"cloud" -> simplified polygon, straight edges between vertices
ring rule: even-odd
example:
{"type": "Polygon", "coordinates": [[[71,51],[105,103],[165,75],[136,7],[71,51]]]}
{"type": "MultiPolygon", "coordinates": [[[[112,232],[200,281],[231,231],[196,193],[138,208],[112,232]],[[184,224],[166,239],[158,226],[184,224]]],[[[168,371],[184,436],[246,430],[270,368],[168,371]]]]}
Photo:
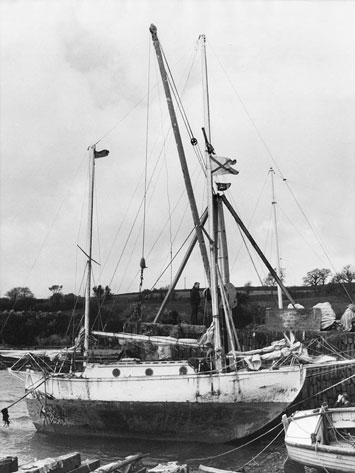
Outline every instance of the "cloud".
{"type": "MultiPolygon", "coordinates": [[[[274,248],[266,237],[270,229],[270,189],[265,183],[270,165],[288,181],[278,183],[277,200],[289,220],[280,218],[280,240],[288,283],[298,283],[308,270],[327,263],[327,257],[314,250],[317,240],[307,225],[294,199],[287,190],[287,184],[319,234],[335,267],[339,269],[353,260],[355,252],[351,237],[355,229],[353,197],[355,178],[353,125],[355,117],[355,49],[352,20],[355,8],[353,2],[224,2],[223,9],[217,1],[175,1],[62,1],[44,2],[31,1],[1,2],[1,72],[0,107],[1,129],[1,294],[15,286],[28,285],[37,296],[48,296],[50,284],[63,284],[65,292],[74,292],[80,284],[79,270],[86,264],[75,244],[85,244],[88,162],[86,148],[94,143],[110,150],[110,156],[97,164],[96,189],[97,230],[95,236],[95,253],[102,264],[95,272],[105,285],[111,278],[143,198],[146,153],[149,177],[158,161],[156,174],[147,195],[146,251],[150,252],[145,285],[154,284],[156,270],[164,267],[172,245],[177,250],[190,228],[192,221],[183,191],[182,177],[172,133],[168,136],[170,122],[148,27],[154,21],[194,132],[203,150],[202,126],[203,119],[199,52],[195,51],[197,38],[203,32],[207,38],[213,144],[219,154],[237,158],[239,174],[233,181],[231,196],[246,224],[257,207],[250,227],[256,238],[274,256],[274,248]],[[172,227],[179,227],[179,237],[173,241],[170,233],[168,200],[171,211],[178,202],[178,210],[171,215],[172,227]],[[150,68],[150,110],[147,116],[148,64],[150,68]],[[165,232],[159,237],[161,224],[165,224],[165,232]]],[[[138,286],[139,261],[142,249],[141,210],[132,234],[133,242],[128,248],[127,271],[120,264],[112,284],[114,290],[135,290],[138,286]]],[[[192,148],[187,140],[185,148],[200,209],[204,208],[206,197],[192,148]]],[[[244,249],[235,264],[233,282],[243,285],[247,280],[258,281],[244,249]]],[[[204,281],[203,270],[199,269],[197,249],[184,275],[188,287],[196,280],[204,281]]],[[[236,251],[241,243],[237,230],[232,230],[231,246],[236,251]]],[[[171,278],[167,270],[160,285],[166,285],[171,278]]]]}

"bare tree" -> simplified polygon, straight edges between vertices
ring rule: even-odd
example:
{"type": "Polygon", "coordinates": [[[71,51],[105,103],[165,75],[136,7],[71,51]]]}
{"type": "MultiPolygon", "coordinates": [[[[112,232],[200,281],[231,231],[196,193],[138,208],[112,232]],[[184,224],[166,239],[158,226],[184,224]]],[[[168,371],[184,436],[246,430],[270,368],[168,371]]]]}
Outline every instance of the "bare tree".
{"type": "Polygon", "coordinates": [[[100,285],[96,286],[94,286],[92,290],[97,299],[101,300],[105,292],[105,289],[100,285]]]}
{"type": "Polygon", "coordinates": [[[7,292],[5,295],[7,297],[12,301],[15,302],[20,299],[30,298],[34,298],[34,295],[28,287],[15,287],[7,292]]]}
{"type": "Polygon", "coordinates": [[[48,288],[52,293],[53,295],[59,293],[63,292],[62,291],[63,285],[52,285],[52,286],[48,288]]]}
{"type": "Polygon", "coordinates": [[[324,285],[331,272],[329,269],[325,268],[321,269],[317,268],[316,269],[309,271],[303,279],[303,284],[309,286],[313,286],[324,285]]]}
{"type": "Polygon", "coordinates": [[[349,264],[350,265],[345,265],[341,271],[333,276],[332,281],[334,283],[352,283],[355,279],[355,268],[349,264]]]}
{"type": "MultiPolygon", "coordinates": [[[[272,287],[277,285],[276,281],[275,281],[274,277],[270,271],[267,276],[262,281],[264,286],[272,287]]],[[[281,275],[279,276],[282,282],[284,282],[285,278],[285,269],[283,268],[281,268],[281,275]]],[[[276,273],[276,268],[275,271],[276,273]]]]}

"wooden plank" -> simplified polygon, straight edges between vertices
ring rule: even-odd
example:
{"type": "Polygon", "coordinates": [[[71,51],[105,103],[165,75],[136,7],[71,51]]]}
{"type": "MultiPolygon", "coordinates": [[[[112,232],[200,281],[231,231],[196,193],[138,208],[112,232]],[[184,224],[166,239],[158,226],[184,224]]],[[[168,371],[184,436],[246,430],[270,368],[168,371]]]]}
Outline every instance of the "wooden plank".
{"type": "Polygon", "coordinates": [[[125,459],[107,464],[102,466],[95,470],[96,473],[111,473],[129,464],[134,463],[146,456],[150,455],[148,454],[139,454],[141,453],[125,457],[125,459]]]}
{"type": "MultiPolygon", "coordinates": [[[[219,469],[212,467],[205,466],[203,465],[199,465],[199,470],[210,473],[238,473],[238,471],[234,471],[228,470],[219,469]]],[[[239,472],[240,473],[240,469],[239,472]]]]}
{"type": "Polygon", "coordinates": [[[81,460],[80,453],[75,452],[54,458],[48,458],[27,464],[22,466],[19,470],[20,473],[47,473],[49,470],[52,473],[66,473],[80,466],[81,460]]]}
{"type": "Polygon", "coordinates": [[[12,473],[17,471],[18,469],[18,458],[16,457],[7,456],[5,457],[0,457],[0,473],[12,473]]]}
{"type": "Polygon", "coordinates": [[[189,470],[187,464],[178,464],[178,462],[174,461],[170,462],[156,465],[155,467],[148,470],[148,473],[188,473],[189,470]]]}

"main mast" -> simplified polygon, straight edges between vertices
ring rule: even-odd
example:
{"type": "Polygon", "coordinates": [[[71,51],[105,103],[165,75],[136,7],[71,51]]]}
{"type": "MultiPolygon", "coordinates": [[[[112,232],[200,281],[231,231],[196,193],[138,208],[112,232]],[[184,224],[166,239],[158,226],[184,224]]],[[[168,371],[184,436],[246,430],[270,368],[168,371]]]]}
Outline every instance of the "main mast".
{"type": "Polygon", "coordinates": [[[209,282],[210,276],[209,262],[202,230],[200,224],[200,220],[195,199],[184,150],[176,116],[168,80],[168,76],[164,64],[159,40],[157,34],[157,30],[156,26],[152,24],[150,28],[159,66],[166,98],[173,131],[177,147],[182,170],[188,197],[192,214],[194,224],[197,237],[204,266],[207,279],[209,282]]]}
{"type": "Polygon", "coordinates": [[[214,345],[216,360],[216,370],[222,370],[221,349],[222,351],[221,343],[220,322],[217,283],[217,243],[216,220],[216,212],[214,195],[213,190],[213,182],[210,157],[211,149],[210,111],[209,106],[208,78],[207,73],[207,66],[206,49],[205,45],[206,41],[205,35],[200,36],[202,51],[201,49],[202,69],[203,94],[204,114],[204,122],[205,126],[204,130],[206,144],[205,153],[207,176],[207,188],[209,223],[210,266],[210,285],[211,295],[212,317],[214,325],[214,345]]]}

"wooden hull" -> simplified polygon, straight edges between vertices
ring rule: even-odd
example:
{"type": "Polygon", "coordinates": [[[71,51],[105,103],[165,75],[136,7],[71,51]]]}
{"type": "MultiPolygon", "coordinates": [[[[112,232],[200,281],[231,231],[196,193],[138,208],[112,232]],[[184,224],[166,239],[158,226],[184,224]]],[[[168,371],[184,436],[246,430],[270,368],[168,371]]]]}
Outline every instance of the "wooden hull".
{"type": "Polygon", "coordinates": [[[26,386],[31,392],[27,398],[29,414],[38,430],[68,434],[105,435],[121,437],[166,439],[186,441],[224,442],[250,435],[259,430],[279,416],[296,398],[304,383],[305,373],[300,367],[289,367],[276,370],[245,371],[214,374],[195,373],[192,368],[183,363],[140,363],[134,366],[121,364],[96,366],[89,368],[80,375],[52,375],[44,382],[40,373],[28,372],[26,386]]]}
{"type": "Polygon", "coordinates": [[[347,408],[324,408],[313,410],[298,411],[291,418],[286,430],[285,442],[289,458],[300,465],[318,468],[322,471],[326,471],[336,473],[355,473],[355,450],[353,444],[353,440],[355,432],[355,407],[347,408]]]}
{"type": "Polygon", "coordinates": [[[225,442],[249,435],[262,428],[278,416],[287,406],[281,403],[228,403],[215,404],[197,403],[153,403],[115,402],[48,400],[43,410],[43,400],[29,399],[27,403],[29,413],[37,430],[44,432],[75,435],[96,435],[123,438],[137,438],[200,442],[225,442]]]}
{"type": "Polygon", "coordinates": [[[307,466],[334,473],[355,473],[355,451],[348,450],[327,446],[321,446],[313,447],[298,445],[290,445],[286,443],[288,455],[291,459],[302,465],[307,466]]]}

